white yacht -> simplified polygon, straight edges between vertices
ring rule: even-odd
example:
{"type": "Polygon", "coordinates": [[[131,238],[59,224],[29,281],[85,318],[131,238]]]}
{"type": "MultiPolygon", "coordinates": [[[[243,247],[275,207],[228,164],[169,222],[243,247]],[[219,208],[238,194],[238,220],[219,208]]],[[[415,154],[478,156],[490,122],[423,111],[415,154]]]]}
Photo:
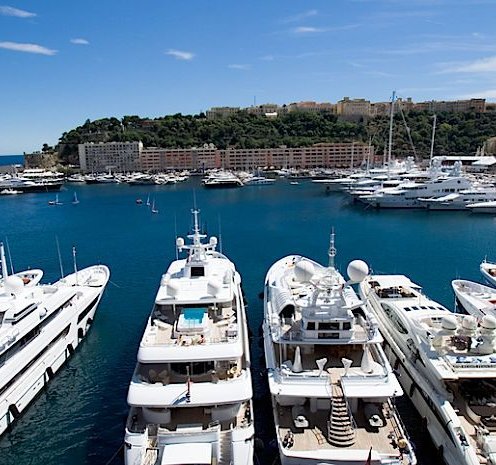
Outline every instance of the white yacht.
{"type": "Polygon", "coordinates": [[[130,384],[127,401],[130,407],[125,436],[125,465],[162,464],[253,464],[254,430],[251,376],[246,315],[241,289],[241,278],[234,265],[225,255],[216,251],[217,239],[212,236],[208,243],[201,243],[206,236],[200,233],[198,222],[198,211],[194,210],[194,232],[187,237],[193,242],[187,246],[182,238],[177,238],[178,251],[189,250],[188,258],[173,261],[162,277],[153,308],[138,350],[138,362],[130,384]]]}
{"type": "Polygon", "coordinates": [[[496,212],[496,200],[488,201],[487,199],[486,201],[478,202],[467,204],[467,209],[468,209],[473,213],[482,213],[495,214],[496,212]]]}
{"type": "Polygon", "coordinates": [[[448,194],[436,197],[424,198],[419,198],[419,201],[427,208],[431,210],[468,210],[475,203],[485,203],[485,207],[488,202],[496,202],[496,188],[487,186],[474,186],[473,188],[462,190],[456,193],[448,193],[448,194]]]}
{"type": "Polygon", "coordinates": [[[39,392],[50,380],[74,351],[86,334],[94,318],[95,312],[109,278],[109,269],[104,265],[93,266],[76,272],[51,285],[38,284],[42,274],[41,269],[9,275],[7,268],[3,244],[0,244],[0,253],[2,264],[3,283],[0,287],[0,434],[6,431],[17,419],[39,392]]]}
{"type": "Polygon", "coordinates": [[[496,263],[494,263],[488,262],[484,260],[480,265],[480,271],[486,280],[491,286],[496,287],[496,263]]]}
{"type": "Polygon", "coordinates": [[[383,341],[377,322],[358,297],[351,285],[365,278],[368,273],[368,266],[360,260],[351,262],[347,269],[350,279],[347,283],[334,266],[334,241],[332,236],[329,252],[330,262],[328,268],[300,255],[291,255],[281,259],[271,266],[266,276],[264,306],[264,344],[277,441],[282,465],[313,464],[415,464],[417,460],[396,410],[394,398],[404,394],[381,347],[383,341]]]}
{"type": "Polygon", "coordinates": [[[478,318],[482,318],[486,315],[496,316],[496,289],[471,281],[458,279],[452,281],[452,287],[459,305],[468,313],[478,318]]]}
{"type": "Polygon", "coordinates": [[[386,342],[385,349],[391,363],[400,375],[399,380],[423,419],[423,424],[447,464],[467,465],[496,464],[496,349],[496,318],[485,315],[479,322],[474,316],[454,314],[441,305],[422,294],[421,288],[404,275],[375,275],[368,278],[360,284],[360,294],[377,317],[386,342]]]}
{"type": "Polygon", "coordinates": [[[202,181],[203,186],[207,188],[241,187],[243,184],[239,177],[233,173],[229,171],[221,170],[214,170],[207,175],[202,181]]]}

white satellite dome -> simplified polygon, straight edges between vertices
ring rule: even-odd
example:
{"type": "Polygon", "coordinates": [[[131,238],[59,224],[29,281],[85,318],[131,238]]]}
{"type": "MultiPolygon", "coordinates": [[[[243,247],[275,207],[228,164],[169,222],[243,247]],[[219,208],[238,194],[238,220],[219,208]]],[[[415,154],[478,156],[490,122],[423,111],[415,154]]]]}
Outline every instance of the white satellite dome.
{"type": "Polygon", "coordinates": [[[315,273],[315,269],[313,264],[306,260],[302,260],[296,263],[294,271],[296,280],[300,282],[309,282],[315,273]]]}
{"type": "Polygon", "coordinates": [[[452,331],[456,330],[457,326],[457,321],[455,317],[451,316],[444,316],[441,321],[441,326],[443,330],[452,331]]]}
{"type": "Polygon", "coordinates": [[[347,268],[347,273],[351,281],[356,282],[361,282],[367,277],[369,273],[369,269],[368,264],[361,260],[354,260],[350,262],[347,268]]]}
{"type": "Polygon", "coordinates": [[[477,321],[475,317],[471,315],[465,315],[462,321],[462,328],[468,330],[475,330],[477,327],[477,321]]]}
{"type": "Polygon", "coordinates": [[[485,315],[482,319],[481,324],[481,328],[492,330],[496,329],[496,318],[490,315],[485,315]]]}
{"type": "Polygon", "coordinates": [[[177,237],[176,241],[176,245],[179,249],[180,248],[184,247],[185,242],[183,238],[181,237],[177,237]]]}
{"type": "Polygon", "coordinates": [[[210,236],[209,242],[210,246],[214,246],[215,247],[218,243],[217,237],[213,236],[211,238],[210,236]]]}

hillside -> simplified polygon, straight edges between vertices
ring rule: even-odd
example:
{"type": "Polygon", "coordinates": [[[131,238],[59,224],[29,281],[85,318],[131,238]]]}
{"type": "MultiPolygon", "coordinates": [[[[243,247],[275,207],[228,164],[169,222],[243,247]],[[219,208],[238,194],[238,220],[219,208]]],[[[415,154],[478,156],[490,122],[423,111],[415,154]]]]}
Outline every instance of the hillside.
{"type": "MultiPolygon", "coordinates": [[[[59,141],[60,158],[66,162],[77,160],[77,144],[87,142],[132,141],[141,140],[146,147],[186,148],[211,143],[220,148],[231,146],[239,148],[263,148],[281,146],[305,146],[320,142],[332,142],[371,141],[376,148],[376,153],[382,153],[388,138],[389,117],[379,117],[364,121],[344,121],[329,113],[317,113],[295,112],[273,119],[241,112],[231,117],[215,120],[207,120],[203,114],[191,116],[179,114],[152,119],[135,116],[125,116],[120,120],[113,117],[91,121],[87,120],[83,125],[63,133],[59,141]]],[[[435,147],[435,155],[465,155],[474,153],[487,139],[496,135],[496,113],[479,114],[471,113],[440,113],[438,117],[435,147]]],[[[427,157],[429,153],[432,127],[432,115],[426,112],[411,112],[406,115],[406,121],[418,157],[427,157]]],[[[393,141],[395,155],[413,155],[407,131],[401,115],[395,115],[393,141]]]]}

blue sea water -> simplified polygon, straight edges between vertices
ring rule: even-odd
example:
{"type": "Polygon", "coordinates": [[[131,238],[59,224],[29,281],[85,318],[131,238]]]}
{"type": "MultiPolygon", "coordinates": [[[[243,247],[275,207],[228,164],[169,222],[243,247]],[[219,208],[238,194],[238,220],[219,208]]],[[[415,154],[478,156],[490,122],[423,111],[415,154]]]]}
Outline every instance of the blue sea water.
{"type": "MultiPolygon", "coordinates": [[[[354,205],[342,194],[326,194],[321,186],[309,183],[294,185],[282,180],[271,186],[255,186],[238,189],[214,190],[201,189],[197,179],[173,186],[137,186],[117,185],[67,186],[59,194],[60,206],[48,206],[55,194],[47,193],[0,197],[0,239],[7,237],[15,268],[39,267],[45,270],[45,282],[57,280],[60,274],[56,242],[58,237],[65,271],[70,272],[72,265],[71,247],[76,244],[79,267],[101,262],[111,267],[111,280],[99,308],[91,331],[73,356],[21,418],[11,431],[0,438],[0,464],[61,465],[106,464],[122,444],[127,407],[126,403],[127,387],[134,368],[139,341],[162,274],[175,256],[175,235],[187,235],[191,222],[190,210],[195,200],[201,211],[202,223],[208,234],[220,236],[223,250],[235,263],[241,274],[248,305],[248,317],[253,334],[251,341],[257,435],[268,445],[272,436],[271,413],[263,368],[263,352],[259,330],[262,320],[263,306],[258,294],[262,291],[265,273],[274,260],[291,253],[302,254],[326,263],[330,228],[336,230],[337,264],[344,274],[349,261],[358,258],[366,260],[375,273],[404,273],[423,286],[427,294],[452,308],[454,301],[449,281],[458,277],[480,281],[478,266],[483,257],[496,258],[495,242],[496,218],[491,215],[476,216],[461,212],[378,211],[354,205]],[[149,193],[160,213],[152,214],[147,206],[134,203],[137,197],[146,198],[149,193]],[[78,205],[70,204],[75,190],[80,201],[78,205]]],[[[432,463],[433,449],[409,401],[399,399],[398,404],[416,443],[420,464],[432,463]]],[[[260,462],[269,464],[270,448],[260,462]]],[[[118,455],[111,463],[123,463],[118,455]]]]}
{"type": "Polygon", "coordinates": [[[24,162],[24,156],[22,155],[0,155],[0,166],[18,165],[22,165],[24,162]]]}

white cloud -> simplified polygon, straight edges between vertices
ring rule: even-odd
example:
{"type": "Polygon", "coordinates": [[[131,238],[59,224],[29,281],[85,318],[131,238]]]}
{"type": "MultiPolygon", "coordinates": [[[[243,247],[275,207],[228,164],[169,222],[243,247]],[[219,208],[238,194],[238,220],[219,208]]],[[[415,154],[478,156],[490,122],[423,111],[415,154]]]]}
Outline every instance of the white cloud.
{"type": "Polygon", "coordinates": [[[310,17],[316,16],[318,14],[318,10],[312,9],[293,16],[288,17],[282,20],[283,23],[286,23],[297,22],[307,18],[310,17]]]}
{"type": "Polygon", "coordinates": [[[169,49],[165,54],[173,57],[179,60],[188,61],[192,60],[195,56],[195,54],[191,52],[178,50],[174,49],[169,49]]]}
{"type": "Polygon", "coordinates": [[[15,51],[30,53],[38,54],[47,55],[51,56],[56,54],[58,50],[49,49],[43,46],[36,44],[25,43],[11,42],[0,42],[0,48],[15,51]]]}
{"type": "Polygon", "coordinates": [[[242,70],[246,71],[251,69],[251,65],[249,64],[229,64],[228,67],[229,68],[231,69],[242,70]]]}
{"type": "Polygon", "coordinates": [[[35,17],[36,13],[29,12],[24,10],[22,10],[8,6],[0,6],[0,15],[16,17],[21,18],[26,18],[35,17]]]}
{"type": "Polygon", "coordinates": [[[443,69],[442,72],[469,73],[489,73],[496,72],[496,56],[479,59],[469,62],[453,64],[445,64],[441,65],[443,69]]]}
{"type": "Polygon", "coordinates": [[[80,45],[88,45],[90,42],[87,40],[83,38],[74,38],[69,41],[73,44],[80,45]]]}
{"type": "Polygon", "coordinates": [[[327,30],[320,28],[304,26],[300,26],[293,29],[292,32],[296,34],[309,34],[325,32],[327,30]]]}
{"type": "Polygon", "coordinates": [[[260,57],[260,60],[267,61],[274,61],[275,59],[274,55],[269,55],[271,54],[260,57]]]}

